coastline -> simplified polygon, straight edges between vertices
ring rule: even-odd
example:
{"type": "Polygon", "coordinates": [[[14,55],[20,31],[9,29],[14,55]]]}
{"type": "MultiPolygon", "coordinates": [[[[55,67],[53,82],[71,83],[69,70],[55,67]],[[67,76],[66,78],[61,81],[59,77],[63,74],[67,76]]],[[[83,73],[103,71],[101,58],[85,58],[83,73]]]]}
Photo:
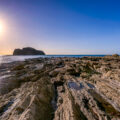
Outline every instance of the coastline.
{"type": "Polygon", "coordinates": [[[26,119],[35,120],[42,119],[46,120],[50,119],[61,120],[65,117],[72,120],[81,118],[90,120],[101,119],[105,119],[109,118],[112,120],[117,119],[115,120],[120,120],[120,95],[119,97],[120,81],[119,71],[120,65],[120,57],[113,57],[108,56],[106,57],[91,57],[75,58],[71,57],[41,58],[28,59],[24,61],[17,62],[7,63],[0,65],[0,76],[11,75],[4,78],[0,79],[0,82],[2,79],[3,84],[0,88],[0,120],[16,119],[21,120],[26,119]]]}

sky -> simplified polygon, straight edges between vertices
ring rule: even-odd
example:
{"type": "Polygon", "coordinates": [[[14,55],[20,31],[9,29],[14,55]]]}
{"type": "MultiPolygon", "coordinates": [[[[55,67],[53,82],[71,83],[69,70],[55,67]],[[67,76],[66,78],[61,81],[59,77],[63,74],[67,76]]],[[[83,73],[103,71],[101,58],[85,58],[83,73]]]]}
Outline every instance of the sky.
{"type": "Polygon", "coordinates": [[[11,54],[15,48],[32,47],[37,49],[42,50],[47,54],[109,54],[120,53],[120,0],[0,0],[0,23],[3,27],[3,30],[0,30],[0,54],[11,54]]]}

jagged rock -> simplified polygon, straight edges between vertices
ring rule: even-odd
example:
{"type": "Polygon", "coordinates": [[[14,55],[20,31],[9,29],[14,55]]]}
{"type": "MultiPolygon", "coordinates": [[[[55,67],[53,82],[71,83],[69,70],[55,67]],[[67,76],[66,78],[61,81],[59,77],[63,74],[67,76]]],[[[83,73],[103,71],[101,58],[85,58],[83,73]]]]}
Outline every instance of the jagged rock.
{"type": "Polygon", "coordinates": [[[96,58],[87,57],[83,58],[40,58],[19,62],[1,65],[0,68],[0,76],[5,76],[0,78],[0,120],[120,120],[120,76],[120,57],[112,58],[114,57],[104,57],[96,58]],[[8,73],[4,71],[11,71],[8,73]]]}
{"type": "Polygon", "coordinates": [[[29,47],[25,47],[27,48],[19,49],[15,49],[13,53],[13,55],[45,55],[45,53],[43,51],[37,50],[33,48],[29,47]]]}
{"type": "Polygon", "coordinates": [[[115,57],[119,57],[119,55],[117,54],[115,54],[111,56],[115,57]]]}

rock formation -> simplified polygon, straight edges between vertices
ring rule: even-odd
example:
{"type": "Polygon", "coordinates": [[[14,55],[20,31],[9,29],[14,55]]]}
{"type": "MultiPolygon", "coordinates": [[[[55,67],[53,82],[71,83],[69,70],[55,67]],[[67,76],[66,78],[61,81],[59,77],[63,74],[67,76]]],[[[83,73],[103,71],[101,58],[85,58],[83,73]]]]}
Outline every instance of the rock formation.
{"type": "Polygon", "coordinates": [[[15,49],[13,53],[13,55],[45,55],[45,53],[43,51],[37,50],[33,48],[29,47],[25,47],[27,48],[19,49],[15,49]]]}
{"type": "Polygon", "coordinates": [[[120,61],[120,57],[109,57],[111,58],[103,57],[85,57],[83,58],[39,58],[35,59],[27,60],[23,62],[17,62],[6,64],[2,64],[0,67],[0,76],[5,76],[0,79],[0,120],[120,120],[120,61]]]}
{"type": "Polygon", "coordinates": [[[118,54],[114,54],[111,56],[115,57],[119,57],[119,55],[118,54]]]}

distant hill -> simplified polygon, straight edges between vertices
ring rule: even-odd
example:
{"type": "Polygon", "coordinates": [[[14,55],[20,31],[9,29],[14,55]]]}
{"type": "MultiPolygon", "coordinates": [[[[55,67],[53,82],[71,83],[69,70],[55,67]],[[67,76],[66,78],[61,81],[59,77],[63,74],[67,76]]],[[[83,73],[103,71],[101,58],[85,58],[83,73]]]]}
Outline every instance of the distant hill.
{"type": "Polygon", "coordinates": [[[13,55],[45,55],[45,53],[43,51],[34,49],[35,48],[30,47],[26,47],[22,49],[15,49],[13,53],[13,55]]]}

